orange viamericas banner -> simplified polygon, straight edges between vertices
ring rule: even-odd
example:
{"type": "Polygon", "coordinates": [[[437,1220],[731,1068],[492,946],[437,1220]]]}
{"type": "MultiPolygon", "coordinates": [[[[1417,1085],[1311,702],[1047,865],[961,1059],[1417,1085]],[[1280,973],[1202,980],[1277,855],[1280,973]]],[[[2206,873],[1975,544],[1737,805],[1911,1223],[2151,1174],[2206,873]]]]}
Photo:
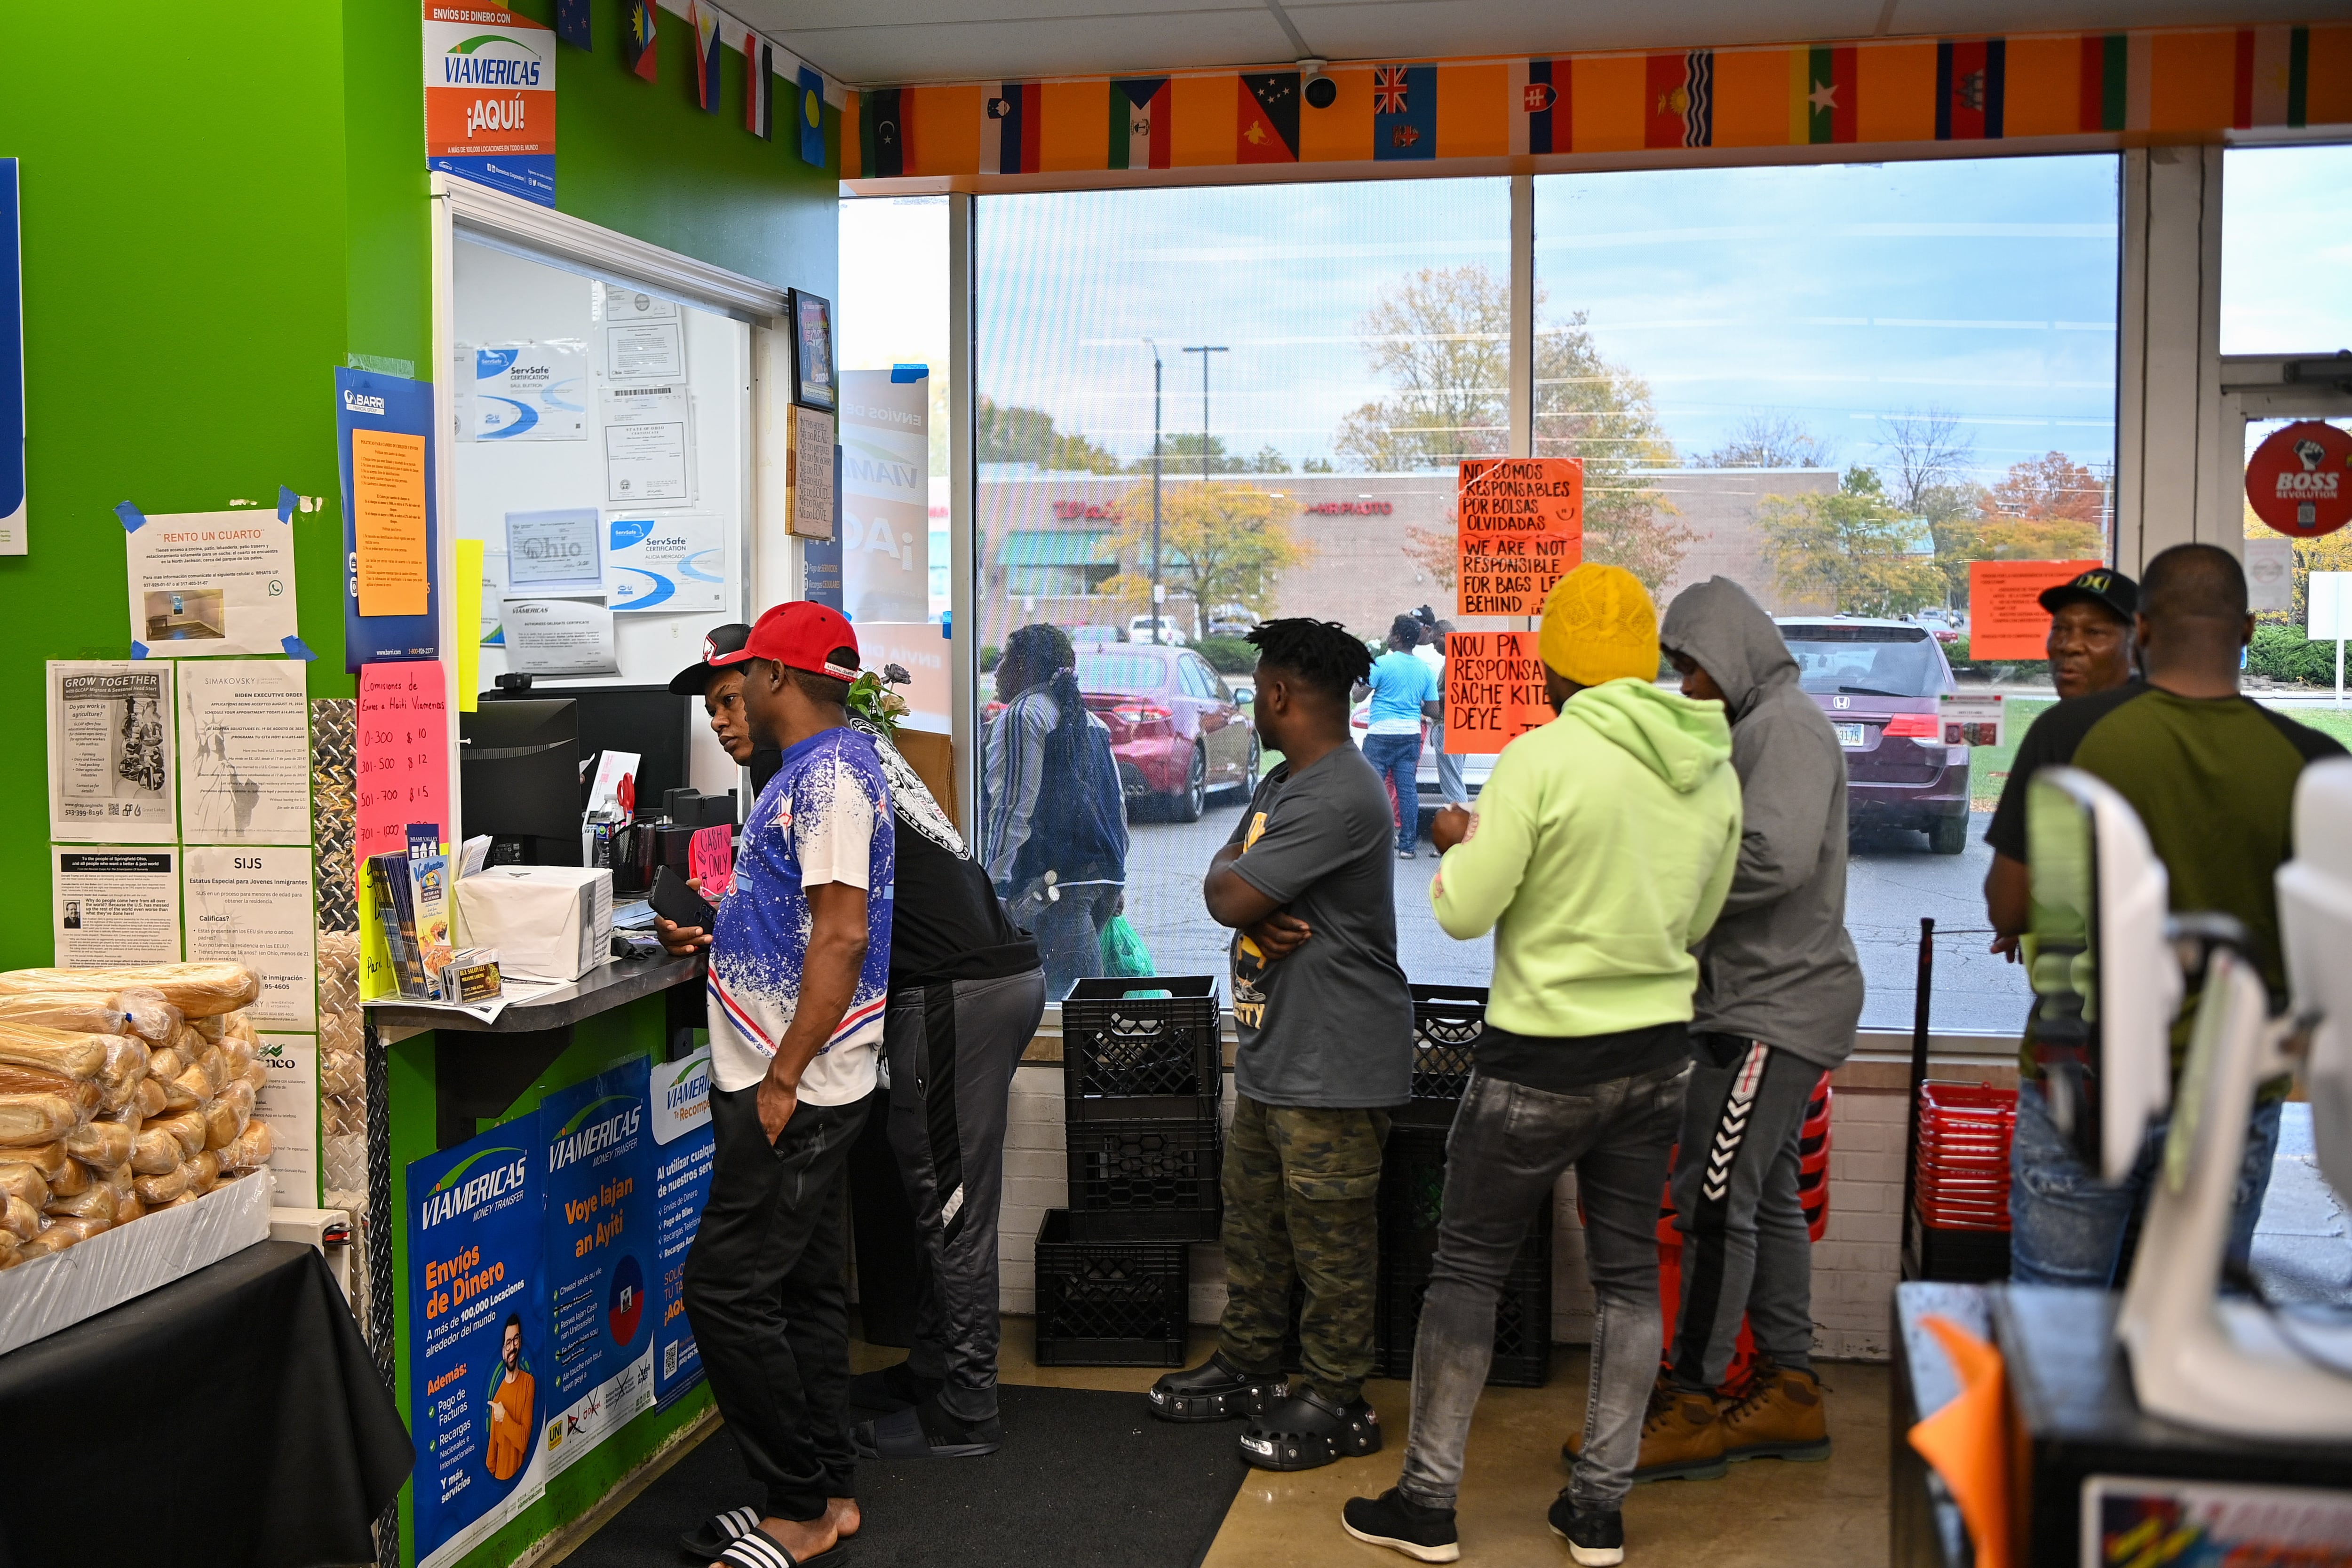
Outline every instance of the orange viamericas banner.
{"type": "Polygon", "coordinates": [[[1917,143],[2015,143],[2063,139],[2065,149],[2221,141],[2230,131],[2352,124],[2352,22],[1869,40],[1769,47],[1339,64],[1326,71],[1336,91],[1325,108],[1306,102],[1298,69],[1238,70],[874,88],[850,97],[844,119],[844,178],[950,180],[967,190],[1167,180],[1160,171],[1274,165],[1375,174],[1380,165],[1633,152],[1917,143]]]}
{"type": "Polygon", "coordinates": [[[2052,613],[2039,604],[2039,596],[2048,589],[2105,566],[2100,560],[2037,561],[1978,561],[1969,562],[1969,660],[2039,660],[2046,658],[2052,613]]]}

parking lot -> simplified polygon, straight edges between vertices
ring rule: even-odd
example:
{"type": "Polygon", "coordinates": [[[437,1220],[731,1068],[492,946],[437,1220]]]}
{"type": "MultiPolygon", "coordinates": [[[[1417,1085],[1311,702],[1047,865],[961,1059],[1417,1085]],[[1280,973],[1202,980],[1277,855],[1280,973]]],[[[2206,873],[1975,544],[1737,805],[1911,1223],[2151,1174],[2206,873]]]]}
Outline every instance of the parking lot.
{"type": "MultiPolygon", "coordinates": [[[[1990,956],[1980,890],[1991,852],[1981,841],[1987,816],[1974,818],[1968,851],[1958,856],[1932,855],[1920,833],[1889,833],[1857,841],[1850,856],[1848,920],[1867,978],[1864,1027],[1909,1030],[1920,918],[1932,917],[1938,925],[1930,1021],[1938,1033],[2015,1033],[2022,1025],[2029,993],[2021,968],[1990,956]]],[[[1211,797],[1207,813],[1195,824],[1137,821],[1131,828],[1128,915],[1154,956],[1160,974],[1225,974],[1227,933],[1209,920],[1201,902],[1200,881],[1211,858],[1234,831],[1244,797],[1235,792],[1211,797]]],[[[1438,862],[1425,841],[1416,861],[1396,862],[1400,956],[1409,979],[1420,982],[1486,985],[1492,975],[1491,939],[1460,943],[1444,934],[1429,910],[1427,886],[1438,862]]]]}

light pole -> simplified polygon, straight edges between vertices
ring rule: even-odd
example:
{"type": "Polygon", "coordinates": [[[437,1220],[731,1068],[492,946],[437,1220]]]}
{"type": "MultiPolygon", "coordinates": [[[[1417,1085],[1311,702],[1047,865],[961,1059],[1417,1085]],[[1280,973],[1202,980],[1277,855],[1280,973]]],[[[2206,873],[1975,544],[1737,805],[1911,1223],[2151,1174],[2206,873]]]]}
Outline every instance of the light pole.
{"type": "MultiPolygon", "coordinates": [[[[1205,492],[1210,480],[1211,464],[1210,437],[1209,380],[1210,356],[1215,353],[1230,351],[1227,346],[1204,346],[1185,347],[1182,352],[1202,354],[1202,476],[1205,492]]],[[[1196,603],[1196,632],[1202,630],[1208,608],[1196,603]]],[[[1157,609],[1155,605],[1155,640],[1158,635],[1157,609]]]]}
{"type": "Polygon", "coordinates": [[[1160,643],[1161,562],[1161,476],[1162,465],[1161,423],[1162,362],[1154,340],[1148,337],[1142,340],[1152,352],[1154,363],[1154,438],[1152,453],[1152,543],[1150,570],[1151,628],[1154,645],[1160,643]]]}

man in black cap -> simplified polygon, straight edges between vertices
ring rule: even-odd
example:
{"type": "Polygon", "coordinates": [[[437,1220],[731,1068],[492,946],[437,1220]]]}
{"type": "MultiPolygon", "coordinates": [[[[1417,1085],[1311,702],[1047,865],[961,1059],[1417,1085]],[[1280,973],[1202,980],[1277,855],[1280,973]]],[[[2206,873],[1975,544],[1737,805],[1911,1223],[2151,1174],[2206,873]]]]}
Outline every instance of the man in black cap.
{"type": "Polygon", "coordinates": [[[742,701],[742,665],[716,662],[740,653],[752,630],[745,623],[728,623],[710,629],[703,641],[702,660],[674,675],[667,689],[674,695],[701,698],[711,728],[721,747],[738,765],[750,768],[754,798],[780,767],[781,752],[754,747],[742,701]]]}
{"type": "Polygon", "coordinates": [[[2132,680],[2133,628],[2139,607],[2139,589],[2134,579],[2102,566],[2082,573],[2067,582],[2046,590],[2039,597],[2039,604],[2053,616],[2046,646],[2053,685],[2061,700],[2088,695],[2120,686],[2132,680]]]}

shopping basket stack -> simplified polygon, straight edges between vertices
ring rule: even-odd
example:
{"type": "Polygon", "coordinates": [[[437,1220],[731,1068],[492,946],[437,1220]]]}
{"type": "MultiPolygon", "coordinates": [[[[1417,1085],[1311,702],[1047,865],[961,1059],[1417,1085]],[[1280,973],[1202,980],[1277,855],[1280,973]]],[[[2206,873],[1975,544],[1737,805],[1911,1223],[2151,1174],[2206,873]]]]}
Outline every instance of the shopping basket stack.
{"type": "Polygon", "coordinates": [[[1190,1245],[1217,1238],[1220,1222],[1222,1040],[1216,981],[1202,976],[1080,980],[1062,1004],[1068,1209],[1048,1210],[1036,1246],[1036,1360],[1041,1364],[1181,1365],[1185,1355],[1190,1245]]]}
{"type": "Polygon", "coordinates": [[[1930,1081],[1921,1083],[1912,1210],[1906,1227],[1906,1278],[1958,1281],[2001,1280],[2008,1276],[2010,1162],[2016,1114],[2016,1091],[1977,1083],[1930,1081]]]}

